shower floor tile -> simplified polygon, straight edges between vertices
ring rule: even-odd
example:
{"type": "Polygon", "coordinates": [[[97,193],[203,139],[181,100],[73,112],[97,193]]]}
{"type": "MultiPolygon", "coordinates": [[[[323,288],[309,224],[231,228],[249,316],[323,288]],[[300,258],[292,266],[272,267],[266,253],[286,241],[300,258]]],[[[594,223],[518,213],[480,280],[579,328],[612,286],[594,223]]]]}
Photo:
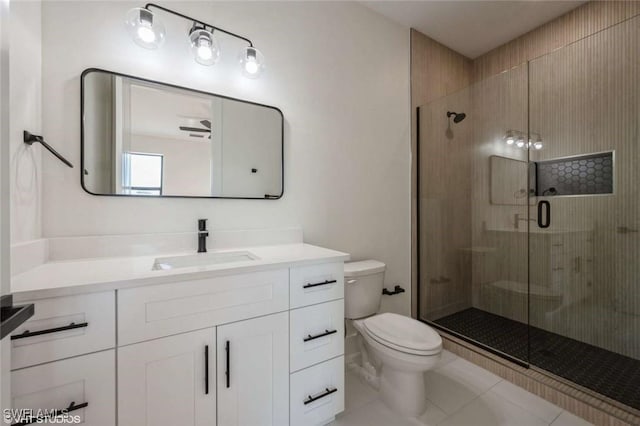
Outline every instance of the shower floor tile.
{"type": "Polygon", "coordinates": [[[533,365],[637,409],[640,409],[640,361],[588,344],[496,315],[474,308],[469,309],[438,319],[435,323],[458,334],[533,365]]]}

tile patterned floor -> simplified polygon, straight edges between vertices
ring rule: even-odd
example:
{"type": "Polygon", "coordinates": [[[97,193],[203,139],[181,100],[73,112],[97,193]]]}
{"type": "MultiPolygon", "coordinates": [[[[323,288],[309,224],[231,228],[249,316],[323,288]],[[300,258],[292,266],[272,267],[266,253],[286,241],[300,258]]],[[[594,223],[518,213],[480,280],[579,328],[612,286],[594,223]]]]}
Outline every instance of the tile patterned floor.
{"type": "Polygon", "coordinates": [[[337,417],[332,426],[506,426],[587,426],[589,423],[471,363],[445,350],[442,359],[437,368],[425,374],[427,389],[428,407],[424,414],[418,418],[403,418],[393,412],[380,400],[376,391],[347,369],[346,386],[346,411],[337,417]]]}
{"type": "Polygon", "coordinates": [[[529,327],[525,324],[474,308],[470,308],[434,321],[446,328],[524,361],[528,359],[531,364],[632,407],[640,410],[640,360],[635,359],[535,327],[529,327]]]}

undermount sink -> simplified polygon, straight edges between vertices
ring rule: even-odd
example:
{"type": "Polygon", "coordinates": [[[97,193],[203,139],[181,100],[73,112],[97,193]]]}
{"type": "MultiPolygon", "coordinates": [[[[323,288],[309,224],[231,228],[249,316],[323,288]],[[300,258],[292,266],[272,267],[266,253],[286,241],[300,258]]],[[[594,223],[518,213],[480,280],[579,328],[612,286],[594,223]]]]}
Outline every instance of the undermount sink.
{"type": "Polygon", "coordinates": [[[156,258],[153,265],[152,270],[168,270],[182,268],[220,264],[231,263],[255,260],[260,259],[256,256],[248,251],[235,251],[233,252],[207,253],[198,253],[198,254],[156,258]]]}

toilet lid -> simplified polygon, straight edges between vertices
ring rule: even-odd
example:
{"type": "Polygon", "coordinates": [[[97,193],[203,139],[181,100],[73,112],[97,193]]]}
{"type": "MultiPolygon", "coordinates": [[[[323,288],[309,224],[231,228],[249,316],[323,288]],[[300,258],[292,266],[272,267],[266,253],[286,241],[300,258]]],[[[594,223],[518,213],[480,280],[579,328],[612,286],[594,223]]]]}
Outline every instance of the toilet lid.
{"type": "Polygon", "coordinates": [[[402,352],[421,355],[430,355],[439,353],[442,348],[442,340],[438,333],[427,325],[409,317],[391,313],[383,313],[364,320],[364,327],[370,337],[382,344],[402,352]]]}

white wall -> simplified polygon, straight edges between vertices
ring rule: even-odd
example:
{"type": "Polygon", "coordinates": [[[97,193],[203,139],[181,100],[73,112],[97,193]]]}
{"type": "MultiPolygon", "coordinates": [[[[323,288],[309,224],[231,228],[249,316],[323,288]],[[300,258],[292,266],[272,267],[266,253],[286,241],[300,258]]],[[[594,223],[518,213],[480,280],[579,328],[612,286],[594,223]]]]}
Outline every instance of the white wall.
{"type": "Polygon", "coordinates": [[[16,243],[41,238],[41,167],[42,148],[37,144],[28,147],[23,141],[23,129],[39,135],[42,131],[41,120],[41,5],[39,1],[14,1],[11,6],[10,39],[11,44],[10,55],[10,70],[11,78],[10,97],[11,119],[10,125],[11,197],[11,243],[16,243]]]}
{"type": "MultiPolygon", "coordinates": [[[[9,172],[10,168],[9,131],[10,112],[9,97],[10,76],[9,37],[9,27],[10,0],[0,0],[0,295],[9,294],[10,268],[10,252],[9,248],[10,210],[8,201],[10,197],[9,172]]],[[[10,339],[6,338],[0,341],[0,411],[10,407],[11,402],[10,393],[10,358],[11,352],[10,339]]]]}
{"type": "Polygon", "coordinates": [[[140,135],[133,134],[131,138],[130,152],[138,153],[163,154],[163,195],[174,195],[178,194],[200,196],[211,193],[211,176],[212,150],[210,141],[206,139],[200,139],[188,141],[165,138],[156,136],[140,135]]]}
{"type": "Polygon", "coordinates": [[[197,218],[208,217],[211,228],[226,229],[303,225],[306,242],[350,252],[354,259],[375,258],[388,264],[387,284],[400,283],[408,292],[387,299],[383,308],[410,313],[410,136],[409,91],[409,31],[356,3],[330,2],[199,2],[162,3],[251,38],[267,59],[267,72],[258,80],[245,80],[235,66],[241,42],[220,36],[224,58],[212,69],[193,62],[186,41],[189,24],[162,14],[168,35],[164,47],[153,52],[134,45],[123,27],[123,19],[128,8],[141,3],[52,1],[43,3],[43,125],[46,138],[77,166],[71,170],[48,156],[44,156],[43,231],[46,237],[99,234],[183,231],[195,229],[197,218]],[[80,74],[87,67],[98,67],[276,106],[285,112],[285,196],[279,201],[114,198],[89,196],[80,187],[80,137],[79,132],[80,74]]]}

